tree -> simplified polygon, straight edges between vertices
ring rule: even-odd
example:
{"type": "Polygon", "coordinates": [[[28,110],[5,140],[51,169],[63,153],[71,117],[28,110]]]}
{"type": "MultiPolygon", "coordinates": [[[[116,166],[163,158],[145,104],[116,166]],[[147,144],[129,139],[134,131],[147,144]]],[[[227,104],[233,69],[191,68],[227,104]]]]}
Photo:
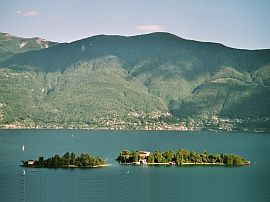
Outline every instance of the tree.
{"type": "Polygon", "coordinates": [[[62,159],[63,158],[69,159],[70,157],[70,156],[69,152],[67,152],[63,155],[62,159]]]}
{"type": "Polygon", "coordinates": [[[190,162],[190,151],[188,150],[184,150],[184,158],[185,162],[190,162]]]}
{"type": "Polygon", "coordinates": [[[80,156],[80,161],[83,167],[84,166],[90,166],[91,161],[90,160],[90,156],[87,154],[83,154],[83,152],[80,156]]]}
{"type": "Polygon", "coordinates": [[[70,164],[73,165],[75,164],[75,160],[76,156],[73,152],[70,154],[70,164]]]}
{"type": "Polygon", "coordinates": [[[196,162],[196,152],[192,151],[190,154],[190,161],[194,163],[196,162]]]}
{"type": "Polygon", "coordinates": [[[198,163],[202,163],[202,159],[201,158],[200,153],[196,152],[195,157],[195,162],[198,163]]]}
{"type": "Polygon", "coordinates": [[[148,155],[147,163],[154,163],[154,156],[151,152],[149,156],[148,155]]]}
{"type": "Polygon", "coordinates": [[[229,154],[227,158],[227,165],[233,165],[234,160],[234,156],[229,154]]]}
{"type": "Polygon", "coordinates": [[[242,157],[238,156],[234,156],[233,164],[236,165],[242,165],[246,163],[246,162],[242,157]]]}
{"type": "Polygon", "coordinates": [[[45,166],[48,167],[53,167],[53,162],[52,158],[48,158],[45,162],[45,166]]]}
{"type": "Polygon", "coordinates": [[[140,156],[139,152],[135,151],[137,152],[133,151],[132,150],[130,157],[129,158],[129,162],[139,162],[140,160],[140,156]]]}
{"type": "Polygon", "coordinates": [[[231,155],[227,154],[222,154],[224,164],[228,165],[232,165],[233,163],[233,157],[232,159],[231,155]]]}
{"type": "Polygon", "coordinates": [[[207,163],[208,161],[208,155],[204,153],[200,155],[203,163],[207,163]]]}
{"type": "Polygon", "coordinates": [[[116,160],[120,162],[121,163],[130,163],[129,159],[130,155],[130,152],[127,150],[123,150],[119,155],[116,160]]]}
{"type": "Polygon", "coordinates": [[[39,157],[39,159],[37,163],[38,168],[39,167],[43,167],[44,165],[44,157],[39,157]]]}
{"type": "Polygon", "coordinates": [[[164,160],[166,162],[172,162],[174,157],[174,152],[171,150],[167,150],[169,151],[165,151],[163,154],[164,160]]]}
{"type": "Polygon", "coordinates": [[[161,152],[159,151],[155,151],[153,155],[154,155],[154,159],[155,163],[163,163],[164,162],[164,158],[161,152]]]}
{"type": "Polygon", "coordinates": [[[209,155],[211,163],[218,163],[219,159],[219,155],[215,154],[212,155],[211,153],[210,157],[209,155]]]}
{"type": "Polygon", "coordinates": [[[182,149],[178,149],[175,155],[175,160],[176,164],[181,165],[183,162],[184,164],[183,158],[184,154],[184,150],[182,149]]]}
{"type": "Polygon", "coordinates": [[[70,164],[70,156],[69,152],[67,152],[63,155],[62,159],[63,161],[63,165],[65,166],[69,166],[70,164]]]}

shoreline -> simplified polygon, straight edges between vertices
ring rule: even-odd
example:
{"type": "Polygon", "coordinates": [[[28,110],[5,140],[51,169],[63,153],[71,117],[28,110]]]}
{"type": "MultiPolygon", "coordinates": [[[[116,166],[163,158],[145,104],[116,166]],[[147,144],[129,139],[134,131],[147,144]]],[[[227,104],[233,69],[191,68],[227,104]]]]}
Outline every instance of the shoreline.
{"type": "Polygon", "coordinates": [[[154,163],[140,164],[139,162],[125,163],[118,163],[121,165],[130,165],[147,166],[163,165],[168,166],[182,166],[195,165],[193,166],[197,165],[208,166],[208,165],[213,166],[242,166],[251,165],[251,162],[249,161],[246,162],[248,163],[242,164],[230,165],[222,163],[194,163],[190,162],[186,163],[176,164],[174,162],[162,163],[154,163]]]}
{"type": "Polygon", "coordinates": [[[59,168],[64,169],[81,168],[99,168],[108,167],[112,165],[110,164],[100,164],[102,165],[88,166],[80,166],[72,165],[60,167],[43,167],[28,165],[29,166],[21,165],[20,165],[21,167],[32,168],[50,168],[55,169],[59,168]]]}
{"type": "Polygon", "coordinates": [[[204,129],[192,130],[180,130],[162,129],[102,129],[84,128],[50,128],[52,127],[45,128],[39,127],[41,128],[23,127],[18,127],[10,128],[0,127],[0,130],[76,130],[95,131],[114,131],[112,132],[121,131],[169,131],[188,132],[210,132],[215,133],[220,132],[229,133],[233,132],[240,133],[262,133],[260,134],[266,133],[270,133],[270,131],[248,130],[229,130],[231,131],[221,130],[204,129]]]}

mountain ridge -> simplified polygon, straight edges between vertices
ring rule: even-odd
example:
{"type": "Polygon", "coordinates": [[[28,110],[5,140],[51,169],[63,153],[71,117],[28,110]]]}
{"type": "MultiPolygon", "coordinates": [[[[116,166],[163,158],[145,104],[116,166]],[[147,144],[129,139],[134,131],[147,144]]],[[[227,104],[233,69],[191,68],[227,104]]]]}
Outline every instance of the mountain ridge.
{"type": "MultiPolygon", "coordinates": [[[[112,117],[125,122],[132,119],[128,114],[135,112],[153,113],[155,111],[165,114],[169,111],[175,121],[179,119],[209,119],[213,116],[218,116],[233,119],[237,118],[258,120],[264,117],[270,117],[270,110],[267,101],[270,96],[269,84],[270,78],[270,49],[256,50],[246,50],[230,48],[218,43],[202,42],[184,39],[169,33],[158,32],[149,34],[133,36],[121,36],[99,35],[68,43],[59,43],[45,49],[17,53],[7,58],[0,60],[0,68],[3,75],[21,74],[32,79],[15,78],[2,81],[4,85],[16,91],[15,86],[27,82],[34,86],[31,92],[27,89],[23,89],[24,93],[18,91],[17,96],[29,94],[32,105],[37,110],[33,112],[15,112],[14,108],[22,104],[11,100],[10,90],[0,89],[4,95],[1,99],[0,103],[10,103],[9,111],[3,110],[6,117],[2,122],[7,123],[13,122],[19,119],[23,120],[27,118],[35,122],[38,116],[39,122],[76,123],[91,123],[97,118],[112,117]]],[[[28,105],[25,109],[32,109],[28,105]]]]}
{"type": "MultiPolygon", "coordinates": [[[[156,45],[152,43],[159,43],[159,37],[163,37],[163,43],[165,39],[166,45],[170,45],[170,49],[178,49],[182,46],[190,51],[203,61],[206,54],[205,55],[201,49],[205,49],[205,46],[210,45],[207,49],[208,53],[207,54],[214,54],[217,59],[222,56],[216,55],[216,48],[219,48],[219,53],[222,54],[221,51],[229,51],[229,55],[239,54],[237,53],[241,51],[240,57],[248,58],[250,60],[255,60],[254,57],[261,57],[263,61],[265,58],[260,54],[263,52],[267,52],[267,55],[270,54],[270,49],[256,50],[252,50],[236,49],[228,47],[218,43],[200,42],[192,40],[186,40],[175,35],[164,33],[158,32],[149,34],[133,36],[129,37],[104,35],[99,35],[83,39],[69,43],[61,43],[56,46],[37,52],[37,56],[43,53],[43,57],[48,52],[53,52],[55,58],[58,57],[63,61],[63,50],[67,52],[67,50],[77,57],[74,60],[70,59],[69,63],[73,64],[79,60],[84,60],[88,59],[89,53],[85,54],[82,52],[87,52],[87,48],[91,49],[92,42],[97,44],[98,48],[92,47],[94,51],[91,56],[92,58],[100,56],[108,55],[108,52],[112,55],[116,54],[119,58],[126,60],[127,59],[123,52],[119,53],[116,49],[105,47],[108,49],[103,51],[100,47],[104,46],[104,41],[108,43],[114,47],[117,39],[117,47],[118,49],[128,45],[128,50],[131,51],[129,54],[138,53],[134,47],[140,46],[140,43],[148,43],[151,47],[156,45]],[[127,43],[130,39],[135,40],[128,44],[122,45],[118,43],[127,43]],[[77,48],[77,52],[71,51],[75,48],[77,48]],[[196,46],[192,47],[187,47],[191,44],[196,46]],[[139,39],[146,39],[145,42],[139,39]],[[83,56],[78,58],[78,57],[78,54],[83,56]],[[149,38],[151,40],[146,40],[149,38]],[[181,44],[179,44],[181,40],[181,44]]],[[[27,60],[30,54],[26,52],[21,54],[21,60],[20,58],[20,54],[15,56],[5,63],[3,64],[10,64],[10,61],[19,60],[20,63],[23,60],[27,60]]],[[[59,65],[58,69],[62,69],[69,65],[67,61],[65,64],[59,65]]],[[[134,65],[134,61],[130,61],[131,65],[134,65]]],[[[40,64],[34,64],[32,64],[36,66],[40,66],[40,64]]],[[[213,64],[206,64],[210,66],[213,64]]],[[[32,58],[29,59],[31,62],[32,58]]],[[[69,58],[65,58],[66,60],[69,58]]]]}

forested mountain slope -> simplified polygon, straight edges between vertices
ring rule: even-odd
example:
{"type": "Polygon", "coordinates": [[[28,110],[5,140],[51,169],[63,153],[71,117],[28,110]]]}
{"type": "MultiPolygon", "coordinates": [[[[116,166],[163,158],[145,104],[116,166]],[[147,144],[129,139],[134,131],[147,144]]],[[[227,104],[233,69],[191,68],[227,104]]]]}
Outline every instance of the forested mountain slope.
{"type": "Polygon", "coordinates": [[[0,33],[0,61],[1,61],[8,58],[10,56],[14,55],[14,54],[28,51],[33,50],[38,50],[50,47],[58,43],[54,42],[48,41],[39,37],[31,38],[23,38],[11,35],[7,33],[0,33]]]}
{"type": "Polygon", "coordinates": [[[191,118],[200,119],[215,116],[233,119],[237,118],[246,119],[268,119],[270,112],[269,102],[270,94],[270,50],[243,50],[230,48],[220,44],[187,40],[168,33],[154,33],[129,37],[100,35],[69,43],[57,44],[45,49],[16,53],[11,56],[0,59],[0,84],[2,124],[12,123],[18,121],[26,121],[42,123],[73,124],[79,123],[95,124],[101,119],[113,119],[124,122],[133,122],[134,116],[128,115],[135,112],[148,113],[158,112],[162,113],[171,112],[174,120],[191,118]]]}

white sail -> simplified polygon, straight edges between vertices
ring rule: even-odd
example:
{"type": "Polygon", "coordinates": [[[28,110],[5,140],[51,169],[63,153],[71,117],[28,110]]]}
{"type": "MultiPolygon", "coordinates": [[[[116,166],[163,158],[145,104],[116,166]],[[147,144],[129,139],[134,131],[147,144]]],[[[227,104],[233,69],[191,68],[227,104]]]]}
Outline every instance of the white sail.
{"type": "Polygon", "coordinates": [[[23,170],[22,175],[24,176],[26,174],[25,170],[23,170]]]}
{"type": "Polygon", "coordinates": [[[23,152],[25,148],[25,147],[23,144],[22,149],[23,152]]]}

